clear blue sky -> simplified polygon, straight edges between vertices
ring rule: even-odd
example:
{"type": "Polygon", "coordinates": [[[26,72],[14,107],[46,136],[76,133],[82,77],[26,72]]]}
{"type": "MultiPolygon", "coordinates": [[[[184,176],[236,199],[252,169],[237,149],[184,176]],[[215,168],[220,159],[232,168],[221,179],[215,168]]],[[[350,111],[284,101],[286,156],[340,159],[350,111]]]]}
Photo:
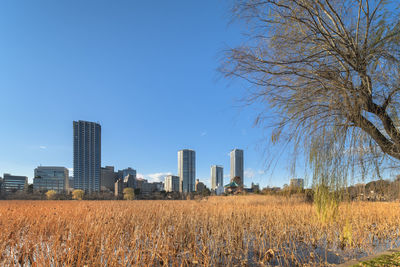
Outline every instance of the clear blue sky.
{"type": "Polygon", "coordinates": [[[279,165],[272,175],[264,173],[265,157],[263,150],[265,130],[252,127],[256,112],[256,107],[243,108],[239,99],[245,95],[245,87],[239,82],[228,82],[216,71],[223,50],[241,43],[243,26],[236,24],[230,24],[229,1],[105,1],[101,0],[91,1],[7,1],[0,1],[0,174],[9,173],[28,176],[32,182],[33,169],[39,165],[72,167],[72,120],[98,121],[102,126],[102,165],[113,165],[118,169],[133,167],[145,178],[156,180],[166,173],[177,174],[177,151],[184,148],[196,150],[197,177],[209,185],[211,164],[223,165],[225,177],[229,174],[229,151],[233,148],[240,148],[245,150],[245,184],[249,185],[253,181],[262,185],[281,185],[288,182],[289,174],[285,164],[279,165]]]}

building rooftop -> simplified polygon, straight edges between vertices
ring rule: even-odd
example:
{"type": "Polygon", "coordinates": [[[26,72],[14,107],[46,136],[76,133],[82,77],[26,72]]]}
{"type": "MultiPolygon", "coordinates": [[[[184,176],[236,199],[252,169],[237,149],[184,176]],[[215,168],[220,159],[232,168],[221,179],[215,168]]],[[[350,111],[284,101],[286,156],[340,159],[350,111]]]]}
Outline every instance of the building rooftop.
{"type": "Polygon", "coordinates": [[[232,181],[232,182],[224,186],[225,187],[239,187],[239,186],[236,182],[232,181]]]}

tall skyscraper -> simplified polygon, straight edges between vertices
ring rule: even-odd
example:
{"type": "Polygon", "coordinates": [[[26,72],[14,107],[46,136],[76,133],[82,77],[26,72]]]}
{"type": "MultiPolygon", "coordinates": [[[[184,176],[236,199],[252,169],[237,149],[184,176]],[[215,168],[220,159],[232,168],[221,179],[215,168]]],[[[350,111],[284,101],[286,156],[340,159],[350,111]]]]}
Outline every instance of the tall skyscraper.
{"type": "Polygon", "coordinates": [[[84,190],[89,193],[94,192],[99,192],[100,190],[101,157],[101,127],[98,123],[83,121],[73,121],[73,137],[74,149],[73,147],[74,154],[73,158],[74,172],[74,188],[84,190]]]}
{"type": "Polygon", "coordinates": [[[218,185],[224,186],[223,185],[223,168],[222,166],[214,165],[212,166],[211,167],[211,189],[214,190],[218,187],[218,185]]]}
{"type": "Polygon", "coordinates": [[[195,190],[195,176],[196,171],[195,166],[195,150],[184,149],[179,151],[178,152],[178,175],[180,179],[180,190],[178,191],[185,193],[190,192],[194,192],[195,190]]]}
{"type": "Polygon", "coordinates": [[[235,177],[239,177],[239,182],[238,180],[240,186],[243,186],[244,182],[244,165],[243,150],[239,149],[233,149],[230,153],[230,175],[231,181],[233,181],[235,177]]]}

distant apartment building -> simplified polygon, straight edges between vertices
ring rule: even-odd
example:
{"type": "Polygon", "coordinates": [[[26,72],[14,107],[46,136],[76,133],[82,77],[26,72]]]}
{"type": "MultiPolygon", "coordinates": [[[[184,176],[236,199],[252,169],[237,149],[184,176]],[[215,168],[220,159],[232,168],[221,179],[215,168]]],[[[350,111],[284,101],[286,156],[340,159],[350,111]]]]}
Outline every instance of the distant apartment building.
{"type": "Polygon", "coordinates": [[[123,179],[119,178],[115,181],[114,187],[115,185],[114,191],[114,195],[117,197],[122,195],[123,194],[124,184],[123,179]]]}
{"type": "Polygon", "coordinates": [[[127,188],[136,188],[137,185],[136,180],[136,176],[131,175],[133,174],[130,174],[126,175],[123,179],[124,183],[124,187],[127,188]]]}
{"type": "Polygon", "coordinates": [[[115,189],[115,183],[118,177],[118,173],[114,171],[114,167],[112,166],[107,166],[105,167],[101,167],[100,182],[101,187],[101,191],[114,191],[115,189]]]}
{"type": "Polygon", "coordinates": [[[69,188],[72,190],[74,187],[74,181],[73,176],[69,176],[69,188]]]}
{"type": "Polygon", "coordinates": [[[224,193],[225,189],[223,185],[219,185],[215,190],[215,194],[218,195],[222,195],[224,193]]]}
{"type": "Polygon", "coordinates": [[[10,174],[6,174],[6,172],[3,177],[2,190],[2,191],[7,192],[11,192],[22,191],[26,189],[27,189],[28,183],[28,178],[25,176],[15,176],[10,174]]]}
{"type": "Polygon", "coordinates": [[[243,150],[239,149],[233,149],[230,153],[230,175],[231,181],[234,181],[237,176],[238,182],[237,182],[239,186],[243,186],[244,184],[244,159],[243,150]]]}
{"type": "Polygon", "coordinates": [[[206,190],[206,187],[204,183],[199,181],[199,179],[196,179],[195,187],[195,191],[197,192],[201,192],[200,193],[206,190]]]}
{"type": "Polygon", "coordinates": [[[164,186],[162,182],[151,182],[153,183],[143,182],[140,189],[140,193],[146,195],[146,194],[150,194],[155,192],[159,192],[163,190],[164,186]]]}
{"type": "Polygon", "coordinates": [[[178,152],[178,175],[180,178],[180,192],[186,193],[195,191],[195,178],[196,174],[195,159],[195,151],[193,150],[188,149],[184,149],[179,151],[178,152]]]}
{"type": "Polygon", "coordinates": [[[120,174],[121,172],[122,176],[123,177],[124,177],[130,174],[131,175],[135,177],[136,177],[137,173],[136,170],[130,167],[127,168],[119,171],[120,174]]]}
{"type": "Polygon", "coordinates": [[[139,178],[138,178],[136,182],[137,184],[137,189],[140,189],[141,191],[143,184],[148,183],[147,179],[139,178]]]}
{"type": "Polygon", "coordinates": [[[179,192],[179,176],[169,175],[168,174],[165,178],[164,183],[164,190],[167,192],[179,192]]]}
{"type": "Polygon", "coordinates": [[[214,165],[212,166],[211,167],[211,188],[212,190],[216,190],[216,188],[220,185],[224,186],[223,185],[223,168],[222,166],[214,165]]]}
{"type": "Polygon", "coordinates": [[[101,127],[98,123],[83,121],[73,121],[73,145],[74,143],[73,152],[74,176],[74,189],[81,189],[87,192],[100,192],[101,184],[100,178],[101,174],[101,127]]]}
{"type": "Polygon", "coordinates": [[[118,178],[122,178],[127,185],[127,187],[136,188],[137,188],[137,174],[136,170],[130,167],[127,168],[122,170],[119,170],[118,173],[118,178]]]}
{"type": "Polygon", "coordinates": [[[300,190],[304,189],[304,179],[300,178],[292,178],[291,180],[290,178],[290,183],[289,185],[290,189],[302,189],[300,190]]]}
{"type": "Polygon", "coordinates": [[[54,190],[58,192],[68,191],[70,186],[69,185],[69,173],[68,169],[64,167],[46,166],[39,166],[34,170],[33,189],[36,191],[43,191],[54,190]]]}

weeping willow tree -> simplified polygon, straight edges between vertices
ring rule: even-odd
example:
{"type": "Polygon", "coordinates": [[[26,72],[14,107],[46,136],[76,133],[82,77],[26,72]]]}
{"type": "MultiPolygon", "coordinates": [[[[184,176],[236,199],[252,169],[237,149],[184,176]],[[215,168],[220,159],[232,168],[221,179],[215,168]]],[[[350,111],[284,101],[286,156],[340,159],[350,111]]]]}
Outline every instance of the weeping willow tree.
{"type": "Polygon", "coordinates": [[[308,166],[312,171],[313,182],[320,190],[328,193],[346,186],[348,177],[363,177],[372,173],[379,177],[382,169],[398,164],[400,157],[399,105],[400,95],[400,22],[398,1],[391,2],[383,0],[237,0],[233,10],[236,17],[244,20],[247,26],[247,41],[238,47],[230,49],[225,54],[221,70],[227,77],[238,77],[248,82],[250,91],[247,99],[248,103],[261,102],[265,108],[260,113],[256,119],[257,124],[273,121],[272,142],[280,144],[289,142],[294,154],[306,159],[308,166]]]}

